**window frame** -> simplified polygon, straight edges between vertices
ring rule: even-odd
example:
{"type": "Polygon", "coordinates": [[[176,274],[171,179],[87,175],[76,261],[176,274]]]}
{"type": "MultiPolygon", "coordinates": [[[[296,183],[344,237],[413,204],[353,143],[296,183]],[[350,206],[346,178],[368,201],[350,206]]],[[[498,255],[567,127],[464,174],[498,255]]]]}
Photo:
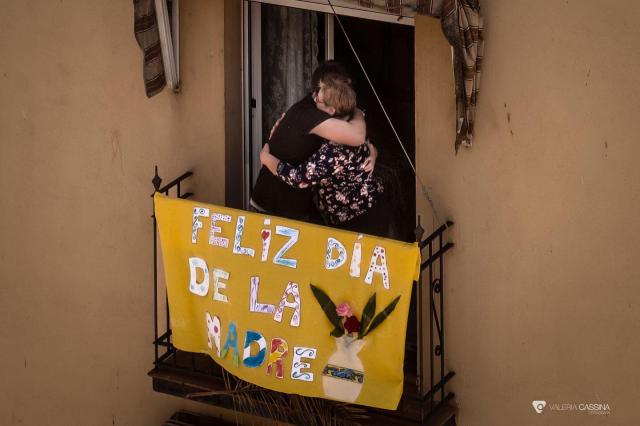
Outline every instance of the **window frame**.
{"type": "Polygon", "coordinates": [[[155,0],[156,17],[158,24],[158,29],[166,82],[167,86],[175,92],[179,92],[180,88],[179,59],[179,0],[155,0]],[[169,3],[171,3],[171,14],[169,14],[169,3]]]}
{"type": "MultiPolygon", "coordinates": [[[[261,3],[285,7],[295,8],[325,13],[325,60],[334,59],[334,35],[336,31],[333,12],[330,6],[325,3],[317,3],[321,0],[252,0],[243,1],[241,14],[242,77],[242,121],[243,161],[243,198],[244,208],[248,209],[250,205],[250,194],[260,168],[259,154],[262,144],[260,137],[262,133],[261,60],[260,54],[261,50],[260,30],[261,26],[261,3]]],[[[415,22],[413,16],[400,16],[384,12],[358,8],[353,4],[347,3],[341,0],[333,0],[335,11],[339,15],[386,22],[402,25],[415,26],[415,22]]]]}

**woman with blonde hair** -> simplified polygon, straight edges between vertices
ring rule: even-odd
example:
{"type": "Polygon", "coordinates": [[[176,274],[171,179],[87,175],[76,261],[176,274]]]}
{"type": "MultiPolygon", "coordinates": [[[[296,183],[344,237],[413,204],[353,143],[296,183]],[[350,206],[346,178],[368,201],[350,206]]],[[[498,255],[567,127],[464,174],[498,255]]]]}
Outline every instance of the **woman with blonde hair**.
{"type": "MultiPolygon", "coordinates": [[[[265,145],[261,153],[261,161],[265,167],[286,184],[299,188],[313,187],[317,196],[317,207],[330,226],[380,236],[388,236],[389,226],[386,210],[380,202],[384,189],[381,181],[372,174],[373,164],[371,157],[372,144],[366,143],[355,147],[337,143],[333,141],[325,141],[318,150],[305,162],[297,166],[283,161],[270,153],[269,144],[265,145]]],[[[314,99],[318,109],[333,117],[348,121],[352,116],[356,108],[356,96],[349,79],[337,74],[329,74],[320,81],[318,91],[314,99]]]]}

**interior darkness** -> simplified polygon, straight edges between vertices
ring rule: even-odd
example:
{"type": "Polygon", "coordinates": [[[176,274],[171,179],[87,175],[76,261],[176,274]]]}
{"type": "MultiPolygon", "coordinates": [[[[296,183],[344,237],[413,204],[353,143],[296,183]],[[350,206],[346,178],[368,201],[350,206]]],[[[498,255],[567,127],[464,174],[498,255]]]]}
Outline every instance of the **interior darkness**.
{"type": "MultiPolygon", "coordinates": [[[[340,18],[390,118],[412,161],[415,162],[414,67],[414,27],[342,16],[340,18]]],[[[368,135],[371,141],[379,149],[379,156],[375,172],[384,178],[388,204],[393,211],[397,234],[395,238],[410,241],[415,239],[413,232],[415,225],[415,178],[413,172],[358,63],[351,50],[337,21],[335,25],[334,49],[335,59],[344,64],[351,74],[358,97],[358,106],[365,111],[368,135]]]]}

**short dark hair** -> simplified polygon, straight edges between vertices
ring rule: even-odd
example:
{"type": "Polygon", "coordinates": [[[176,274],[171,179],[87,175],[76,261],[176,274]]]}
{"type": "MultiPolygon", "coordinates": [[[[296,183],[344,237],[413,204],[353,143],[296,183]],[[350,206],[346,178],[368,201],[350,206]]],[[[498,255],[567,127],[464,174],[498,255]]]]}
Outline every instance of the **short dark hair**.
{"type": "Polygon", "coordinates": [[[351,85],[351,79],[345,67],[340,63],[334,60],[328,60],[318,66],[314,71],[312,75],[312,88],[313,92],[317,92],[319,88],[319,84],[321,80],[324,80],[328,76],[333,74],[338,75],[345,78],[351,85]]]}

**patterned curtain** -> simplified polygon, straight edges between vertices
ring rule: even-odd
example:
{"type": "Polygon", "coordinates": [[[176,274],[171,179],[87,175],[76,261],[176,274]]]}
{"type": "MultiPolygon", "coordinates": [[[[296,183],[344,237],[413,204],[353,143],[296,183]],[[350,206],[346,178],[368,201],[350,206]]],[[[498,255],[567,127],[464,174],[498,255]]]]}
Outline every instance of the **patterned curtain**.
{"type": "Polygon", "coordinates": [[[440,19],[444,35],[454,49],[454,67],[456,102],[457,132],[454,146],[457,153],[460,145],[471,146],[473,141],[476,107],[479,88],[484,46],[483,33],[483,20],[478,0],[347,0],[358,4],[362,7],[366,7],[399,14],[403,6],[415,8],[417,13],[431,16],[440,19]]]}
{"type": "Polygon", "coordinates": [[[418,0],[418,12],[440,18],[444,34],[454,50],[454,68],[456,95],[457,127],[457,134],[455,144],[456,153],[460,145],[471,146],[473,139],[475,116],[482,64],[484,46],[483,33],[483,19],[480,11],[479,0],[418,0]]]}
{"type": "Polygon", "coordinates": [[[134,31],[135,37],[143,53],[143,78],[146,96],[150,98],[160,92],[166,84],[160,43],[158,29],[154,0],[134,0],[134,31]]]}

